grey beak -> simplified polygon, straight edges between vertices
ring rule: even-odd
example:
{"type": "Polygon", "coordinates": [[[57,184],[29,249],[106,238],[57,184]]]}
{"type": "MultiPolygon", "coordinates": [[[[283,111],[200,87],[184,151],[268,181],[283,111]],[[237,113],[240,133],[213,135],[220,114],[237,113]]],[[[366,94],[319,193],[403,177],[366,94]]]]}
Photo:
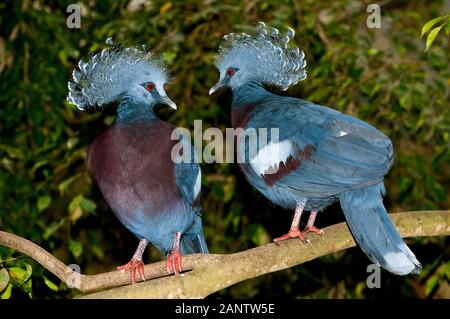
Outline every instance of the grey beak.
{"type": "Polygon", "coordinates": [[[209,95],[211,95],[219,89],[225,85],[220,82],[219,82],[217,83],[212,87],[211,88],[209,91],[209,95]]]}
{"type": "Polygon", "coordinates": [[[169,97],[165,96],[163,96],[162,99],[162,103],[167,105],[172,108],[172,109],[177,110],[177,106],[169,97]]]}

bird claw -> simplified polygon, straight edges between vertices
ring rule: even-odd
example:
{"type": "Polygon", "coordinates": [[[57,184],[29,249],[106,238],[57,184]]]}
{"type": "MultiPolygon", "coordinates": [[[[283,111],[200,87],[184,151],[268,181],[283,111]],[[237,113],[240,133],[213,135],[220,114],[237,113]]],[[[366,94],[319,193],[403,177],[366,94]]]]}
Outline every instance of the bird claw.
{"type": "Polygon", "coordinates": [[[177,277],[182,271],[182,265],[181,260],[182,262],[182,257],[179,251],[180,250],[172,250],[171,254],[169,255],[167,259],[165,268],[167,273],[172,274],[170,273],[174,273],[177,277]]]}
{"type": "Polygon", "coordinates": [[[304,241],[308,242],[308,241],[303,234],[299,229],[291,229],[288,233],[282,236],[278,237],[273,240],[275,243],[292,238],[299,238],[301,241],[306,242],[304,241]]]}
{"type": "Polygon", "coordinates": [[[319,235],[325,234],[324,233],[324,231],[314,226],[309,226],[304,229],[303,233],[314,232],[319,235]]]}
{"type": "Polygon", "coordinates": [[[132,259],[132,260],[127,263],[127,264],[120,266],[117,267],[117,270],[122,270],[130,269],[131,284],[135,284],[136,282],[136,271],[138,271],[143,282],[144,281],[145,281],[144,267],[144,263],[140,260],[136,260],[132,259]]]}

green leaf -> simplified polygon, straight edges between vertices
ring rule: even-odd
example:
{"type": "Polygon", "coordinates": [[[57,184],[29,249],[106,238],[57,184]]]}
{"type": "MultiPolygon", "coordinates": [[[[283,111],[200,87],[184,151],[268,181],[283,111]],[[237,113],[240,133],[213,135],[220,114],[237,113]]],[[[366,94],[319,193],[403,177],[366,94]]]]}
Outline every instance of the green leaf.
{"type": "Polygon", "coordinates": [[[70,186],[80,175],[81,174],[77,174],[73,176],[62,182],[58,185],[58,188],[62,196],[65,192],[70,186]]]}
{"type": "Polygon", "coordinates": [[[403,109],[408,110],[410,103],[410,96],[406,94],[400,97],[399,102],[400,105],[403,109]]]}
{"type": "Polygon", "coordinates": [[[80,218],[82,217],[83,213],[84,212],[91,213],[95,213],[97,206],[92,200],[85,198],[80,194],[80,195],[75,196],[70,203],[68,209],[69,209],[70,219],[73,224],[80,218]]]}
{"type": "Polygon", "coordinates": [[[422,271],[420,272],[419,277],[419,278],[424,279],[428,277],[434,271],[441,261],[441,259],[439,256],[437,259],[433,261],[433,263],[425,265],[424,266],[422,271]]]}
{"type": "Polygon", "coordinates": [[[355,293],[357,298],[363,298],[364,296],[363,292],[366,287],[367,287],[367,283],[365,282],[360,282],[356,285],[355,289],[355,293]]]}
{"type": "Polygon", "coordinates": [[[24,282],[26,275],[26,270],[23,269],[18,267],[10,267],[9,270],[10,280],[12,284],[16,285],[20,285],[24,282]]]}
{"type": "Polygon", "coordinates": [[[259,246],[267,243],[270,242],[270,238],[267,232],[262,225],[258,224],[251,224],[248,229],[251,241],[255,244],[259,246]]]}
{"type": "Polygon", "coordinates": [[[77,258],[82,255],[83,249],[82,245],[78,242],[74,240],[70,239],[68,244],[70,252],[72,253],[75,258],[77,258]]]}
{"type": "Polygon", "coordinates": [[[43,211],[44,210],[50,205],[52,200],[50,196],[46,195],[39,197],[37,203],[37,207],[39,211],[43,211]]]}
{"type": "Polygon", "coordinates": [[[449,16],[449,21],[447,21],[445,29],[445,32],[447,36],[450,36],[450,18],[449,16]]]}
{"type": "Polygon", "coordinates": [[[164,61],[168,64],[172,64],[175,60],[177,56],[177,53],[174,51],[166,51],[163,57],[164,61]]]}
{"type": "Polygon", "coordinates": [[[441,21],[448,16],[441,16],[430,20],[423,26],[421,34],[421,37],[432,27],[436,24],[441,21]]]}
{"type": "Polygon", "coordinates": [[[69,211],[69,213],[71,213],[79,207],[82,199],[83,198],[82,195],[76,195],[71,201],[68,207],[69,211]]]}
{"type": "Polygon", "coordinates": [[[83,213],[82,209],[79,206],[70,212],[70,219],[73,225],[74,224],[75,224],[78,219],[82,217],[83,213]]]}
{"type": "Polygon", "coordinates": [[[426,283],[425,292],[426,296],[429,296],[434,289],[437,285],[439,280],[439,277],[435,274],[428,279],[426,283]]]}
{"type": "Polygon", "coordinates": [[[8,299],[10,298],[13,285],[10,283],[9,283],[5,290],[3,292],[0,296],[0,299],[8,299]]]}
{"type": "Polygon", "coordinates": [[[379,53],[379,50],[378,50],[374,48],[370,48],[367,52],[369,56],[373,56],[379,53]]]}
{"type": "Polygon", "coordinates": [[[31,266],[27,264],[27,270],[25,270],[19,267],[13,267],[9,268],[9,272],[11,283],[14,285],[21,285],[27,281],[30,277],[32,272],[31,266]]]}
{"type": "Polygon", "coordinates": [[[100,246],[95,245],[91,245],[90,248],[91,252],[100,260],[104,260],[103,259],[105,255],[105,254],[103,250],[100,246]]]}
{"type": "Polygon", "coordinates": [[[75,145],[79,142],[79,139],[75,137],[71,138],[66,142],[66,144],[67,148],[69,149],[73,149],[75,145]]]}
{"type": "Polygon", "coordinates": [[[0,292],[2,292],[7,286],[10,280],[10,277],[8,272],[7,269],[4,268],[0,270],[0,292]]]}
{"type": "Polygon", "coordinates": [[[10,158],[24,159],[25,157],[24,153],[22,149],[18,148],[8,145],[0,145],[0,151],[4,151],[8,154],[10,158]]]}
{"type": "Polygon", "coordinates": [[[91,200],[83,197],[81,200],[80,205],[83,210],[89,213],[94,213],[97,207],[97,206],[94,201],[91,200]]]}
{"type": "Polygon", "coordinates": [[[431,46],[440,30],[442,29],[443,25],[440,26],[435,28],[430,32],[428,36],[427,35],[426,47],[425,51],[427,51],[431,46]]]}
{"type": "Polygon", "coordinates": [[[78,219],[82,217],[83,212],[80,206],[83,198],[82,195],[78,195],[74,197],[70,203],[68,208],[70,216],[70,221],[71,219],[72,224],[76,224],[75,223],[78,219]]]}
{"type": "Polygon", "coordinates": [[[32,271],[32,267],[31,265],[27,263],[26,266],[26,271],[27,271],[26,275],[26,279],[25,281],[29,279],[30,277],[31,279],[32,271]]]}
{"type": "Polygon", "coordinates": [[[234,194],[235,190],[235,180],[231,178],[228,178],[224,184],[223,187],[223,194],[224,194],[223,198],[223,202],[226,203],[233,199],[234,194]]]}
{"type": "Polygon", "coordinates": [[[21,287],[22,290],[27,293],[31,294],[32,292],[32,278],[31,278],[25,282],[21,287]]]}
{"type": "Polygon", "coordinates": [[[58,222],[54,222],[49,226],[46,228],[45,229],[43,236],[44,239],[46,240],[51,236],[63,225],[64,221],[64,219],[62,219],[58,222]]]}
{"type": "Polygon", "coordinates": [[[47,160],[43,160],[41,161],[40,161],[34,164],[31,170],[31,175],[32,173],[34,177],[35,172],[41,167],[47,164],[48,163],[47,160]]]}
{"type": "Polygon", "coordinates": [[[58,290],[58,286],[50,280],[47,277],[43,276],[44,282],[47,286],[48,287],[53,291],[57,292],[58,290]]]}

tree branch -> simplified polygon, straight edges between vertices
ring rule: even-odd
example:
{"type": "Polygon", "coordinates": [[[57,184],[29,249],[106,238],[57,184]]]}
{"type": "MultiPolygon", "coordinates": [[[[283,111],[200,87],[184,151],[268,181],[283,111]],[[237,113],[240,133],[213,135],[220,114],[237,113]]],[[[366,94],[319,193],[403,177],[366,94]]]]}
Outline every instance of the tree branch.
{"type": "MultiPolygon", "coordinates": [[[[25,254],[31,257],[45,268],[51,272],[61,280],[67,282],[79,274],[76,272],[41,247],[26,239],[10,233],[0,231],[0,245],[9,247],[25,254]]],[[[128,271],[114,271],[92,275],[85,275],[81,274],[79,290],[86,293],[94,291],[107,289],[125,285],[130,283],[130,276],[128,271]]],[[[215,261],[219,255],[207,254],[193,254],[183,258],[183,270],[186,271],[192,270],[200,265],[211,261],[215,261]]],[[[168,276],[165,270],[165,261],[145,265],[144,269],[146,280],[168,276]]]]}
{"type": "MultiPolygon", "coordinates": [[[[164,262],[153,263],[145,266],[146,279],[154,279],[132,285],[122,286],[130,283],[129,272],[115,271],[93,275],[81,275],[80,286],[79,290],[86,293],[98,290],[105,290],[83,296],[87,298],[203,298],[210,294],[242,281],[297,265],[331,253],[339,251],[356,246],[345,222],[324,229],[325,235],[308,234],[312,244],[301,243],[297,240],[290,240],[275,244],[268,244],[238,253],[223,255],[205,255],[199,254],[183,257],[183,270],[188,272],[179,277],[167,276],[164,269],[164,262]]],[[[450,211],[424,211],[420,212],[405,212],[390,215],[403,237],[450,235],[450,211]]],[[[27,254],[63,281],[67,281],[75,272],[42,248],[23,238],[4,232],[0,232],[0,245],[7,246],[27,254]]]]}

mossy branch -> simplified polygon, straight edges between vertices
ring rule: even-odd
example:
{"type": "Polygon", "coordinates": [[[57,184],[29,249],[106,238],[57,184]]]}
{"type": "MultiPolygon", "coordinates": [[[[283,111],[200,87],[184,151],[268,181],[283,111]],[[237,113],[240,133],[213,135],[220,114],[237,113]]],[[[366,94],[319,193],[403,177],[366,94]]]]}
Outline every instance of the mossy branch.
{"type": "MultiPolygon", "coordinates": [[[[115,271],[93,275],[81,275],[79,290],[87,294],[83,298],[203,298],[215,292],[245,280],[287,268],[339,251],[356,246],[345,222],[324,228],[324,235],[308,234],[310,244],[302,243],[297,240],[289,240],[276,244],[272,243],[237,253],[224,255],[211,254],[207,255],[198,254],[183,257],[183,271],[189,271],[178,277],[168,276],[164,269],[164,262],[153,263],[145,266],[145,273],[146,281],[131,285],[127,285],[130,281],[129,272],[115,271]]],[[[431,236],[441,236],[450,235],[450,211],[422,211],[390,214],[402,237],[431,236]]],[[[31,257],[63,281],[67,281],[77,275],[74,271],[42,248],[25,239],[6,232],[0,232],[0,245],[11,247],[31,257]]]]}

